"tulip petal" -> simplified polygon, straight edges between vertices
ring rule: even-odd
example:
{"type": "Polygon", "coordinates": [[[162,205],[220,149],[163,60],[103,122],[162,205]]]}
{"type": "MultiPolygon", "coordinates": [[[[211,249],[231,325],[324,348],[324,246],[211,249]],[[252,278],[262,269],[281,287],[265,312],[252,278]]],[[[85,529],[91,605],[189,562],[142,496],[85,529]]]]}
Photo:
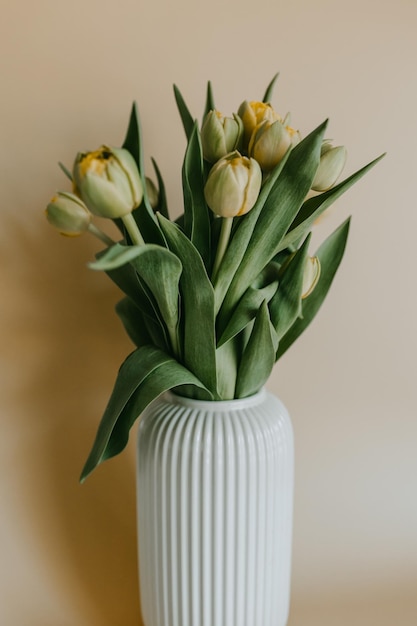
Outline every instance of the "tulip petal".
{"type": "Polygon", "coordinates": [[[118,189],[112,182],[104,178],[93,173],[88,173],[84,176],[80,190],[81,196],[87,206],[94,215],[103,216],[113,219],[121,217],[130,213],[133,208],[125,202],[125,198],[121,194],[118,189]]]}

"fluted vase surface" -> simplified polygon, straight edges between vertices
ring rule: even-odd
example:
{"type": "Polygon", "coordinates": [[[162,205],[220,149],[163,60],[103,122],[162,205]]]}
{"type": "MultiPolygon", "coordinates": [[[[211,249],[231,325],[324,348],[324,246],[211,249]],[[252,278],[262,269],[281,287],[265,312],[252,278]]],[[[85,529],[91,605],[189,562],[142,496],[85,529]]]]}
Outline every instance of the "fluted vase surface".
{"type": "Polygon", "coordinates": [[[254,396],[239,400],[208,402],[185,398],[169,393],[154,402],[142,416],[138,434],[137,481],[139,557],[142,614],[146,626],[283,626],[287,623],[289,606],[293,491],[293,438],[291,422],[287,411],[279,399],[264,389],[254,396]]]}

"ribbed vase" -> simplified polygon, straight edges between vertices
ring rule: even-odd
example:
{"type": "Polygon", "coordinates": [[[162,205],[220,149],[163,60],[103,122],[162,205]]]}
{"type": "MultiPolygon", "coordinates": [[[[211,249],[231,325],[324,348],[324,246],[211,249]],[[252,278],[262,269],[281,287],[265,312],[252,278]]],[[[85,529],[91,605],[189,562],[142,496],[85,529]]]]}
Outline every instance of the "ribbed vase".
{"type": "Polygon", "coordinates": [[[275,396],[263,390],[250,398],[217,402],[198,401],[168,394],[151,405],[142,416],[138,436],[137,484],[139,561],[142,612],[145,626],[286,626],[289,608],[293,485],[293,438],[291,422],[285,407],[275,396]]]}

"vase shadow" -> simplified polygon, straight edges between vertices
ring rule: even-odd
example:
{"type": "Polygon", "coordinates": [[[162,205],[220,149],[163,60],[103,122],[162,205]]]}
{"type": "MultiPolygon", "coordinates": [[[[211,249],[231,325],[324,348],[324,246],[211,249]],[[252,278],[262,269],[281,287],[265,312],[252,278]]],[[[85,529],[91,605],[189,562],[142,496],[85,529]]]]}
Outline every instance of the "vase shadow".
{"type": "MultiPolygon", "coordinates": [[[[2,369],[7,375],[2,401],[5,405],[7,435],[18,443],[10,479],[19,496],[19,515],[32,547],[24,568],[42,572],[44,592],[55,594],[65,609],[66,623],[89,626],[141,626],[137,575],[134,449],[132,442],[125,454],[104,464],[81,486],[78,478],[112,387],[119,365],[132,348],[112,309],[120,294],[106,276],[90,271],[85,265],[100,247],[87,237],[71,241],[56,234],[47,225],[30,230],[11,216],[6,217],[7,241],[0,244],[0,272],[3,289],[9,296],[2,304],[2,369]]],[[[20,624],[47,624],[52,620],[45,607],[45,614],[35,616],[22,606],[14,606],[16,617],[7,623],[20,624]]],[[[41,603],[38,597],[38,604],[47,607],[48,601],[41,603]]]]}

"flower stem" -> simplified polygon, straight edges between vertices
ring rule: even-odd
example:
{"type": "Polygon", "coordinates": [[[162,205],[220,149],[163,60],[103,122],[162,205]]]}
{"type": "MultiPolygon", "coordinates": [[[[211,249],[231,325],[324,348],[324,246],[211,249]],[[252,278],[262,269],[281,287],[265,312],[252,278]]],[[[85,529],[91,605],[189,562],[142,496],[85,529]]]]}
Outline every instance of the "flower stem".
{"type": "Polygon", "coordinates": [[[129,213],[121,218],[127,230],[132,241],[136,245],[142,245],[145,243],[143,238],[137,225],[136,222],[131,213],[129,213]]]}
{"type": "Polygon", "coordinates": [[[232,226],[233,222],[233,217],[227,217],[221,218],[222,222],[220,234],[213,268],[212,277],[212,283],[214,284],[216,280],[219,269],[225,253],[227,249],[231,233],[232,226]]]}
{"type": "Polygon", "coordinates": [[[96,226],[94,224],[90,223],[88,227],[88,231],[99,239],[108,246],[113,246],[116,242],[112,239],[109,236],[96,226]]]}

